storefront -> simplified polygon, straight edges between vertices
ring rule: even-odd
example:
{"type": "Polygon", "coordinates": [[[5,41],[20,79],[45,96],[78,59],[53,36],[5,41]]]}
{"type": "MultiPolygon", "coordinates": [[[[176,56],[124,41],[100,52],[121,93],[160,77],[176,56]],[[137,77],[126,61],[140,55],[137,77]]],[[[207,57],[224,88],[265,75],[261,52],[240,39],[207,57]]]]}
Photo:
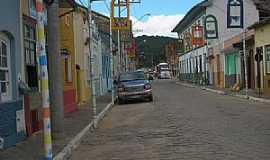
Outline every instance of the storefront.
{"type": "Polygon", "coordinates": [[[255,66],[256,80],[256,88],[258,89],[260,88],[263,94],[270,95],[270,38],[268,33],[270,33],[270,19],[266,19],[264,20],[259,22],[250,27],[255,29],[255,51],[256,51],[254,55],[256,62],[255,66]]]}

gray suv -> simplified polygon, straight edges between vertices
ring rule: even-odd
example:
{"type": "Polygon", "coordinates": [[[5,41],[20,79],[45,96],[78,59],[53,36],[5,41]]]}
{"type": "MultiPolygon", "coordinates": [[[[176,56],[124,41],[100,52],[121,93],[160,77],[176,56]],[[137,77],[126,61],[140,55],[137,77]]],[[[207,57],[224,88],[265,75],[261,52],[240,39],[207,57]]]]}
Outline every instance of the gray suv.
{"type": "Polygon", "coordinates": [[[121,104],[126,102],[129,100],[139,99],[144,100],[146,99],[151,102],[153,99],[152,88],[150,83],[143,71],[137,71],[133,72],[129,72],[121,73],[119,76],[117,81],[115,81],[115,83],[117,87],[118,103],[121,104]]]}

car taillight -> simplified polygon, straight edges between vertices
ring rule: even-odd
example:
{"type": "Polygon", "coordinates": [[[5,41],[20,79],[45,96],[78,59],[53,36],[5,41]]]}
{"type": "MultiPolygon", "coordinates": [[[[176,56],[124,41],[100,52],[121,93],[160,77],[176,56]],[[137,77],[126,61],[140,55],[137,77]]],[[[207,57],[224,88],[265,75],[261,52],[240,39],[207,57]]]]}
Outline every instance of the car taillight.
{"type": "Polygon", "coordinates": [[[151,85],[150,84],[146,84],[144,87],[145,90],[147,90],[151,89],[151,85]]]}

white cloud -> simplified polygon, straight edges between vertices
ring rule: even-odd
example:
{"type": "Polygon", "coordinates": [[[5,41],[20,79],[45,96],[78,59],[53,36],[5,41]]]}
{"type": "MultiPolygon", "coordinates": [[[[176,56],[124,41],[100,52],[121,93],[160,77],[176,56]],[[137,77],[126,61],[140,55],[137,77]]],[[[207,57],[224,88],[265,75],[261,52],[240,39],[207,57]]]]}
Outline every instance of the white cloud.
{"type": "Polygon", "coordinates": [[[134,35],[137,36],[145,35],[152,36],[162,36],[177,37],[177,34],[171,32],[172,30],[184,16],[185,15],[153,15],[155,16],[150,16],[147,21],[143,22],[142,21],[138,21],[135,17],[131,17],[132,20],[134,24],[133,29],[134,31],[135,29],[134,35]]]}

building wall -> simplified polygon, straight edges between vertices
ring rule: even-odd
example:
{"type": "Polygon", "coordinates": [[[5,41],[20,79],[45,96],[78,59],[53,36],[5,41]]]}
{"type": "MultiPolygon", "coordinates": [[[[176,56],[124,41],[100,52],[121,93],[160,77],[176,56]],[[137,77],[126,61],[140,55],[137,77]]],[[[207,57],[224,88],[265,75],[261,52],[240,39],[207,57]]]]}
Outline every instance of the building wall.
{"type": "Polygon", "coordinates": [[[21,140],[25,137],[24,112],[23,107],[22,98],[19,94],[18,89],[18,79],[24,80],[24,77],[22,64],[23,60],[22,51],[22,29],[21,0],[10,0],[1,2],[0,9],[0,22],[5,22],[0,24],[0,33],[5,35],[8,39],[10,44],[10,55],[11,53],[10,62],[10,66],[11,80],[10,84],[11,88],[11,99],[7,101],[0,101],[0,149],[9,147],[16,144],[17,142],[21,140]]]}
{"type": "MultiPolygon", "coordinates": [[[[263,89],[266,94],[270,94],[270,85],[269,87],[270,75],[268,74],[266,74],[266,69],[264,65],[262,64],[265,64],[265,50],[264,46],[270,44],[270,39],[269,35],[270,31],[270,24],[267,24],[263,26],[256,29],[255,38],[255,47],[263,47],[264,56],[264,60],[261,64],[261,69],[262,69],[261,73],[263,73],[262,82],[261,81],[263,88],[263,89]]],[[[254,70],[257,71],[257,68],[254,70]]],[[[256,71],[256,75],[257,77],[257,73],[256,71]]]]}
{"type": "Polygon", "coordinates": [[[206,77],[206,75],[205,75],[208,70],[208,67],[204,64],[206,64],[206,46],[204,47],[198,48],[187,53],[179,57],[179,63],[183,64],[182,65],[182,67],[180,69],[180,77],[185,79],[182,80],[186,80],[191,81],[197,83],[202,83],[203,79],[204,81],[206,77]],[[200,57],[202,58],[200,62],[200,57]],[[197,58],[197,62],[196,64],[196,60],[197,58]]]}
{"type": "MultiPolygon", "coordinates": [[[[76,101],[77,103],[76,96],[76,86],[77,82],[76,75],[75,56],[74,35],[74,22],[73,20],[74,16],[72,13],[64,16],[60,18],[60,29],[59,27],[60,33],[60,45],[61,49],[67,49],[69,53],[71,66],[71,75],[72,79],[73,80],[69,81],[64,80],[68,77],[65,76],[65,72],[67,72],[65,65],[64,56],[62,55],[63,56],[62,61],[62,75],[64,82],[64,109],[65,113],[75,111],[76,109],[76,101]]],[[[70,8],[61,8],[60,10],[60,14],[64,13],[70,10],[70,8]]]]}
{"type": "Polygon", "coordinates": [[[76,87],[77,93],[77,103],[82,104],[80,103],[84,103],[88,101],[90,97],[90,88],[88,84],[87,86],[87,77],[86,72],[89,71],[89,65],[87,65],[88,62],[86,58],[90,56],[89,51],[89,43],[86,43],[89,36],[88,28],[88,24],[85,10],[79,8],[77,12],[74,12],[74,38],[75,52],[76,58],[75,62],[77,66],[76,68],[77,76],[76,74],[77,79],[77,83],[76,87]]]}
{"type": "MultiPolygon", "coordinates": [[[[212,74],[213,75],[212,80],[214,85],[217,87],[223,88],[224,86],[224,56],[221,51],[227,48],[225,41],[234,37],[243,31],[242,29],[228,29],[227,26],[227,4],[228,0],[212,0],[213,4],[206,9],[206,15],[213,15],[217,18],[218,26],[218,32],[219,38],[214,40],[208,40],[209,49],[210,48],[214,48],[213,53],[213,57],[215,58],[211,60],[209,66],[210,74],[212,74]]],[[[259,14],[257,9],[252,0],[244,0],[244,26],[247,27],[253,24],[259,20],[259,14]]]]}
{"type": "MultiPolygon", "coordinates": [[[[206,15],[213,15],[217,18],[218,24],[218,31],[219,39],[212,42],[215,44],[219,42],[223,43],[222,42],[235,36],[242,32],[242,29],[228,29],[227,26],[227,4],[228,0],[212,0],[213,4],[212,6],[207,7],[206,11],[206,15]]],[[[256,22],[259,21],[259,13],[254,4],[252,0],[243,0],[244,4],[244,25],[246,28],[250,26],[256,22]]]]}

